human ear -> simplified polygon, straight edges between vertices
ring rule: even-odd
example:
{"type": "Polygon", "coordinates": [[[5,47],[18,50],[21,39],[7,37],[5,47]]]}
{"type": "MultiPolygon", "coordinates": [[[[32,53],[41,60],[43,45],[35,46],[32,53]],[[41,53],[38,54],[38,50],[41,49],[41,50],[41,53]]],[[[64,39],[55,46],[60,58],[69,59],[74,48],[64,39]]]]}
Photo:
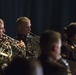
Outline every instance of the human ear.
{"type": "Polygon", "coordinates": [[[53,47],[53,51],[57,51],[58,47],[59,46],[55,45],[53,47]]]}

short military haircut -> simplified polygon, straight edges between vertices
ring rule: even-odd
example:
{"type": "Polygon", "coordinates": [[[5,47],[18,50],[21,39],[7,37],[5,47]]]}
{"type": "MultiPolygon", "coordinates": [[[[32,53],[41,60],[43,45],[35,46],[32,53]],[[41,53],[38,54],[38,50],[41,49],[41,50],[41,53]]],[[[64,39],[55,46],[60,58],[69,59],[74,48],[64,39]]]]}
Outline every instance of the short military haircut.
{"type": "Polygon", "coordinates": [[[52,50],[52,46],[56,44],[56,42],[57,44],[60,38],[61,40],[61,34],[59,32],[52,30],[47,30],[43,32],[40,39],[40,46],[42,53],[46,53],[51,50],[52,50]]]}
{"type": "Polygon", "coordinates": [[[19,17],[16,22],[18,26],[19,25],[27,25],[28,22],[30,22],[30,19],[26,17],[19,17]]]}

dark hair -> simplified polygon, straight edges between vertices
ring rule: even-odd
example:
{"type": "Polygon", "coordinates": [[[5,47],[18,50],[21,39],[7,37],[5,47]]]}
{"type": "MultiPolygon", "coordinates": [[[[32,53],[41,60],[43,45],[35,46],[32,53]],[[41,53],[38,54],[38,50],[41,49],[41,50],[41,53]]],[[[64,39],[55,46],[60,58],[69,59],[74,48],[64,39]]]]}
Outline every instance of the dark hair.
{"type": "Polygon", "coordinates": [[[58,42],[60,40],[58,39],[62,37],[61,36],[59,32],[51,30],[47,30],[43,32],[40,39],[40,46],[42,53],[46,53],[51,50],[52,46],[58,42]]]}
{"type": "Polygon", "coordinates": [[[33,65],[29,64],[32,62],[30,62],[25,58],[19,57],[17,57],[13,59],[10,63],[5,69],[4,71],[4,75],[30,75],[31,70],[31,66],[33,65]]]}

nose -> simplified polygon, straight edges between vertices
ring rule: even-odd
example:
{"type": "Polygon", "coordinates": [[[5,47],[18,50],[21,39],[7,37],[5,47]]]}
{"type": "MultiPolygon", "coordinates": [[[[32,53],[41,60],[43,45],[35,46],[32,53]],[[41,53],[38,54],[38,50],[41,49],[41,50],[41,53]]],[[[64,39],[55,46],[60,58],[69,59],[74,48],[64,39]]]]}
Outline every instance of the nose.
{"type": "Polygon", "coordinates": [[[3,32],[5,32],[6,31],[4,27],[3,32]]]}
{"type": "Polygon", "coordinates": [[[29,33],[31,31],[31,27],[30,26],[28,27],[29,33]]]}

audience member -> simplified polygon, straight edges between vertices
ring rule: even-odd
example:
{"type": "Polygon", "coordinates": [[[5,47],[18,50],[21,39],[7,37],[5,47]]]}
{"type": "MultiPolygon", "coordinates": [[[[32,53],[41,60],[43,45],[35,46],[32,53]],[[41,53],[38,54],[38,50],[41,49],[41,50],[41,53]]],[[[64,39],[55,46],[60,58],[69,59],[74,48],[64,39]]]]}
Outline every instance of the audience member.
{"type": "Polygon", "coordinates": [[[6,67],[4,71],[4,75],[43,75],[43,72],[41,67],[39,63],[35,60],[32,61],[25,58],[19,57],[15,58],[13,58],[15,59],[11,61],[7,67],[6,67]]]}
{"type": "Polygon", "coordinates": [[[61,54],[61,45],[62,47],[61,37],[60,33],[52,30],[47,30],[43,32],[40,39],[40,42],[41,54],[39,58],[40,61],[42,66],[44,75],[71,75],[71,71],[70,70],[69,65],[66,60],[62,58],[60,54],[61,54]]]}

